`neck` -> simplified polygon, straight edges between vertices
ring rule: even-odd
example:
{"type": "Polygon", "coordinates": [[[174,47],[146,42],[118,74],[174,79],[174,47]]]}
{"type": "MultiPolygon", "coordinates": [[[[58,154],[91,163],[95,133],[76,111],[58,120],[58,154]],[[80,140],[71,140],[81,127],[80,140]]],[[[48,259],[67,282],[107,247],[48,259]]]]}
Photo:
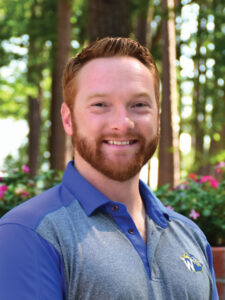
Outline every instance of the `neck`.
{"type": "Polygon", "coordinates": [[[133,177],[128,180],[122,182],[113,180],[107,177],[95,169],[88,163],[77,153],[75,155],[76,160],[75,162],[75,166],[79,173],[96,188],[108,198],[115,202],[119,202],[125,204],[131,216],[133,216],[143,211],[144,207],[140,194],[139,189],[139,174],[133,177]]]}
{"type": "Polygon", "coordinates": [[[127,209],[138,229],[140,234],[146,243],[146,228],[145,209],[139,190],[139,174],[130,179],[126,181],[121,182],[113,180],[107,177],[95,169],[89,164],[77,153],[75,155],[76,160],[75,162],[75,166],[79,173],[87,180],[96,188],[108,198],[113,201],[122,203],[126,205],[127,209]]]}

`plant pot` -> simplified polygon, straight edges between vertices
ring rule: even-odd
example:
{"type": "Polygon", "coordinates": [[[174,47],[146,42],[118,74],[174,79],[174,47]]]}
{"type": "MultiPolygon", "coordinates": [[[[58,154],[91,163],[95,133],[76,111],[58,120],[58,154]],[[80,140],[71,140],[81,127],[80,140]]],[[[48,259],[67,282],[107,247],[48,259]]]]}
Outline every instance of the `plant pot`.
{"type": "Polygon", "coordinates": [[[214,270],[215,270],[216,280],[219,297],[220,300],[225,300],[225,247],[212,247],[213,258],[214,270]]]}

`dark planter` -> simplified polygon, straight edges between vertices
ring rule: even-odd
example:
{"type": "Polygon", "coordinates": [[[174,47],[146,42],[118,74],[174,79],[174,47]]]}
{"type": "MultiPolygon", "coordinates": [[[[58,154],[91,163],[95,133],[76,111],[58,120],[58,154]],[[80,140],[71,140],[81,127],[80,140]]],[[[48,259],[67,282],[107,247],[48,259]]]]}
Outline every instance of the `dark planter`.
{"type": "Polygon", "coordinates": [[[218,289],[219,297],[220,300],[225,300],[225,247],[212,247],[213,259],[214,268],[216,277],[217,289],[218,289]]]}

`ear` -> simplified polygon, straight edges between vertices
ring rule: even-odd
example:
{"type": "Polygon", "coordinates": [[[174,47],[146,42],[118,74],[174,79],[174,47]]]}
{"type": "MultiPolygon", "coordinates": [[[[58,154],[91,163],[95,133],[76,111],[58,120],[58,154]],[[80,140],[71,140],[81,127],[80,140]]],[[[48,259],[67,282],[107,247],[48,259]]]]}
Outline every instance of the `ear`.
{"type": "Polygon", "coordinates": [[[67,135],[72,136],[73,132],[72,119],[71,112],[69,108],[65,102],[63,102],[61,108],[61,116],[63,124],[64,129],[67,135]]]}

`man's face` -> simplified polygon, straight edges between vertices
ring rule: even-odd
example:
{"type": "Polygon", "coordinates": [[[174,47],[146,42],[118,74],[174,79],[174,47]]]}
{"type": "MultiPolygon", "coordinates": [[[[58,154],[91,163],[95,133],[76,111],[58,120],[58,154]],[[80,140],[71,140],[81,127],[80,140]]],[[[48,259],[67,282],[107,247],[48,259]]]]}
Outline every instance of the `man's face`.
{"type": "Polygon", "coordinates": [[[84,159],[92,169],[93,168],[109,178],[118,181],[125,181],[137,175],[142,167],[151,157],[154,153],[156,149],[158,141],[158,110],[155,98],[154,83],[152,75],[148,69],[140,62],[137,59],[129,57],[115,57],[111,58],[100,58],[92,60],[85,65],[80,71],[77,77],[77,85],[78,85],[72,117],[73,133],[72,137],[75,150],[75,164],[84,159]]]}

